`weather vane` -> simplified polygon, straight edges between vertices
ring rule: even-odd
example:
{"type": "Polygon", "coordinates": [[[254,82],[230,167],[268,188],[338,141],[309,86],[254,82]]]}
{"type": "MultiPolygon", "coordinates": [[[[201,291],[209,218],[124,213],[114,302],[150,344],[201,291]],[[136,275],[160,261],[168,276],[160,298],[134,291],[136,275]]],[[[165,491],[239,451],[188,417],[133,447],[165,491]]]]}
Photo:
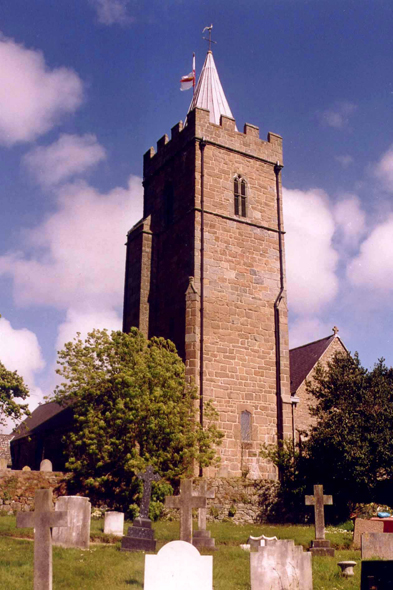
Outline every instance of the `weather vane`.
{"type": "Polygon", "coordinates": [[[202,34],[206,31],[208,31],[209,37],[210,38],[207,38],[203,37],[203,39],[208,41],[209,45],[209,51],[211,51],[211,45],[212,43],[216,44],[217,42],[211,39],[211,38],[213,26],[211,23],[210,27],[205,27],[202,32],[202,34]]]}

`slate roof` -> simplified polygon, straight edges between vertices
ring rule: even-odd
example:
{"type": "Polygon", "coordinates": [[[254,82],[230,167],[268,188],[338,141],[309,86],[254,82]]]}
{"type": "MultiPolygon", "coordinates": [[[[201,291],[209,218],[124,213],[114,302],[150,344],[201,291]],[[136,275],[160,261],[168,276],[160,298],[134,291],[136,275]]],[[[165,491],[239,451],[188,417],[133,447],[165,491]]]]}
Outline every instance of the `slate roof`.
{"type": "Polygon", "coordinates": [[[13,441],[24,437],[30,435],[35,428],[37,428],[47,421],[67,408],[61,406],[55,402],[48,402],[48,403],[40,405],[33,411],[31,415],[24,420],[14,431],[13,441]]]}
{"type": "Polygon", "coordinates": [[[193,98],[190,105],[189,112],[196,107],[206,109],[210,111],[210,122],[220,125],[220,119],[221,115],[232,118],[234,118],[223,90],[215,64],[212,52],[208,51],[196,88],[193,98]]]}
{"type": "Polygon", "coordinates": [[[306,379],[310,372],[334,339],[335,339],[335,334],[327,337],[310,343],[290,350],[289,352],[290,364],[290,390],[291,394],[295,394],[302,382],[306,379]]]}

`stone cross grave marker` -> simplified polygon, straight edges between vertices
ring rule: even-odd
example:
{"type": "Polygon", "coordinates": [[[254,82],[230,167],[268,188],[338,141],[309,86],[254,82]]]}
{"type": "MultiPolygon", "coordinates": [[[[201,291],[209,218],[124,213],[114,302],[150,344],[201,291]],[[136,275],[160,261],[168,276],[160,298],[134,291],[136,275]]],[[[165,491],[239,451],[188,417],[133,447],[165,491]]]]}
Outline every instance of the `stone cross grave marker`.
{"type": "Polygon", "coordinates": [[[192,508],[206,508],[206,497],[203,496],[193,495],[192,488],[192,480],[181,480],[180,489],[180,495],[175,497],[171,496],[165,498],[165,506],[168,508],[180,509],[180,540],[190,543],[192,543],[192,508]]]}
{"type": "Polygon", "coordinates": [[[154,538],[154,533],[149,516],[149,511],[151,492],[151,485],[152,481],[157,481],[161,479],[159,475],[154,473],[153,467],[149,465],[145,472],[141,472],[136,476],[143,481],[143,496],[142,498],[139,517],[135,519],[132,526],[128,528],[127,536],[122,537],[121,550],[126,551],[134,551],[138,550],[151,551],[155,551],[156,547],[156,541],[154,538]]]}
{"type": "Polygon", "coordinates": [[[315,522],[315,531],[316,539],[325,539],[325,528],[324,509],[324,505],[333,505],[333,500],[331,495],[323,495],[323,485],[314,485],[314,496],[306,495],[305,498],[305,504],[314,506],[315,522]]]}
{"type": "MultiPolygon", "coordinates": [[[[210,531],[207,531],[206,527],[207,525],[207,508],[198,508],[198,531],[193,532],[193,538],[192,542],[195,547],[200,548],[215,548],[215,540],[210,537],[210,531]]],[[[199,484],[199,496],[205,497],[206,499],[211,498],[211,499],[215,498],[215,494],[214,490],[207,490],[207,483],[205,480],[201,480],[199,484]]]]}
{"type": "MultiPolygon", "coordinates": [[[[199,495],[208,499],[215,499],[215,494],[214,490],[207,490],[207,482],[203,480],[199,484],[199,495]]],[[[198,526],[199,530],[206,530],[207,516],[207,508],[198,508],[198,526]]]]}
{"type": "Polygon", "coordinates": [[[140,509],[140,518],[145,519],[149,519],[149,510],[151,495],[151,487],[152,481],[158,481],[161,479],[159,475],[155,473],[153,468],[150,464],[145,471],[138,473],[137,477],[143,481],[143,495],[141,504],[140,509]]]}
{"type": "Polygon", "coordinates": [[[68,527],[68,516],[67,512],[53,511],[52,502],[52,489],[43,489],[35,491],[35,512],[17,512],[17,528],[27,528],[34,527],[34,590],[52,590],[52,527],[68,527]]]}
{"type": "Polygon", "coordinates": [[[305,504],[314,506],[315,524],[315,535],[316,539],[312,543],[311,551],[316,554],[325,555],[334,555],[334,550],[330,548],[330,542],[325,540],[325,530],[324,505],[333,505],[333,499],[331,495],[323,495],[323,485],[314,485],[314,495],[305,495],[305,504]]]}

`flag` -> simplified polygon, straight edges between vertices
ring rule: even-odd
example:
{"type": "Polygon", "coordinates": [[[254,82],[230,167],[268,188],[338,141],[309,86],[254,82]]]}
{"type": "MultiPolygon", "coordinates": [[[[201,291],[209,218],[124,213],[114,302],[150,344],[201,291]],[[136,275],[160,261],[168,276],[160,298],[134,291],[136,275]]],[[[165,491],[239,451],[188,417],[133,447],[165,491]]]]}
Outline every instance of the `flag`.
{"type": "Polygon", "coordinates": [[[180,81],[180,90],[183,91],[188,90],[195,87],[195,52],[193,55],[193,70],[187,75],[182,77],[180,81]]]}

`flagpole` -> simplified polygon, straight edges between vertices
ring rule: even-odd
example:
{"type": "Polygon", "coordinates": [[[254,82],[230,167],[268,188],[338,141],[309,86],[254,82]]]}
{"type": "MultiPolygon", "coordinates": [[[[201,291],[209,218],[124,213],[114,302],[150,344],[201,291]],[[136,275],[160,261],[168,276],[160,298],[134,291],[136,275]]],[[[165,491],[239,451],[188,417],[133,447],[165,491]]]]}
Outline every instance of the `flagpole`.
{"type": "Polygon", "coordinates": [[[195,78],[196,80],[195,71],[195,51],[193,54],[193,96],[195,93],[195,78]]]}

